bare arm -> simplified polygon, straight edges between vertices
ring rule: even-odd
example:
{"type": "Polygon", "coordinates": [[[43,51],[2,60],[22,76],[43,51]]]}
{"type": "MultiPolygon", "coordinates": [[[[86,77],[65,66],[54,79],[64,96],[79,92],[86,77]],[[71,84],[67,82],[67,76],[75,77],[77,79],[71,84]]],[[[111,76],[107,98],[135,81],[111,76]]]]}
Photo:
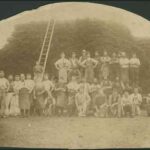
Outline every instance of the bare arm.
{"type": "Polygon", "coordinates": [[[55,66],[57,70],[61,69],[58,67],[58,62],[59,61],[55,62],[55,66]]]}

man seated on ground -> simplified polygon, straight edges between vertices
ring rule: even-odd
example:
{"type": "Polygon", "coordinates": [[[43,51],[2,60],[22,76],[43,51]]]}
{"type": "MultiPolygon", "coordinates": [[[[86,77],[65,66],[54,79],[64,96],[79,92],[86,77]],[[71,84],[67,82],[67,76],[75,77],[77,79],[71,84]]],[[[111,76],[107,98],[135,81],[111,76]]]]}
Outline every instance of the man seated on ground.
{"type": "Polygon", "coordinates": [[[124,92],[121,98],[122,99],[124,114],[124,116],[127,117],[129,116],[132,117],[132,104],[133,106],[132,100],[130,96],[128,91],[124,91],[124,92]]]}
{"type": "Polygon", "coordinates": [[[94,101],[93,104],[94,102],[95,114],[93,114],[97,117],[100,117],[98,116],[103,117],[107,117],[108,116],[107,111],[108,105],[106,96],[103,91],[104,90],[100,89],[99,90],[96,96],[95,97],[94,101]]]}
{"type": "Polygon", "coordinates": [[[67,84],[68,96],[68,107],[67,105],[68,109],[68,115],[71,116],[75,114],[76,109],[75,100],[75,96],[78,91],[79,87],[79,84],[77,82],[77,77],[76,76],[72,76],[71,79],[71,81],[67,84]]]}
{"type": "Polygon", "coordinates": [[[141,113],[140,106],[142,102],[142,97],[140,93],[139,94],[139,89],[138,88],[134,88],[134,91],[132,95],[131,93],[131,99],[133,103],[132,112],[133,112],[133,116],[140,115],[141,113]]]}
{"type": "Polygon", "coordinates": [[[118,89],[113,89],[112,93],[109,97],[109,103],[110,115],[113,117],[119,117],[123,116],[123,110],[122,106],[121,97],[117,90],[118,89]]]}
{"type": "Polygon", "coordinates": [[[83,83],[81,83],[81,85],[79,87],[79,92],[76,94],[75,101],[78,112],[78,115],[81,117],[83,117],[87,115],[87,112],[91,99],[89,95],[89,85],[90,84],[86,83],[85,79],[83,79],[83,83]]]}

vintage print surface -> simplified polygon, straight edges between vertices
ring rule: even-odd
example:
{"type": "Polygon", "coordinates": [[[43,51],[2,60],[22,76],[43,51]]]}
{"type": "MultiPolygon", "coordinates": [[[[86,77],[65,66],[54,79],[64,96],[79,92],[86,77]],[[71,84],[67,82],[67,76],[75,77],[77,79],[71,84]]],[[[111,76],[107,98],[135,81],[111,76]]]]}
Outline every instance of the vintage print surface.
{"type": "Polygon", "coordinates": [[[64,2],[45,5],[35,10],[26,11],[4,20],[0,20],[0,147],[56,148],[133,148],[150,147],[150,118],[150,59],[150,22],[142,17],[122,9],[94,3],[78,2],[64,2]]]}

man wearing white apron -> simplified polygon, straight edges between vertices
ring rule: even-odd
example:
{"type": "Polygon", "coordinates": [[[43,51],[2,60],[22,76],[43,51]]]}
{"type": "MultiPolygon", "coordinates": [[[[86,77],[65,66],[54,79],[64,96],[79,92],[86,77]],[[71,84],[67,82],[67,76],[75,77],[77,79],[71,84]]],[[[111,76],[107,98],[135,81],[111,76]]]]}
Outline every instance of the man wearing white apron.
{"type": "Polygon", "coordinates": [[[86,82],[86,80],[84,77],[82,80],[82,83],[79,84],[79,91],[76,95],[75,98],[75,102],[78,112],[79,117],[85,117],[87,114],[88,109],[91,99],[89,94],[90,90],[90,84],[86,82]]]}
{"type": "Polygon", "coordinates": [[[65,53],[61,53],[61,58],[55,62],[55,66],[59,73],[58,72],[59,78],[59,82],[66,83],[68,79],[68,71],[70,67],[70,63],[68,59],[65,58],[65,53]]]}
{"type": "Polygon", "coordinates": [[[5,76],[4,71],[0,71],[0,115],[3,117],[5,117],[6,107],[6,97],[9,87],[9,81],[3,76],[5,76]]]}

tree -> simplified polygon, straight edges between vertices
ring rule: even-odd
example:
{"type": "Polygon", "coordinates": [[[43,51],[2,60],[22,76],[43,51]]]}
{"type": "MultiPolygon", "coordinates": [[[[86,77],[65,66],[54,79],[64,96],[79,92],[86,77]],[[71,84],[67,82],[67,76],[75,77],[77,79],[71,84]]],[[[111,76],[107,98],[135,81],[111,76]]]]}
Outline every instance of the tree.
{"type": "MultiPolygon", "coordinates": [[[[142,61],[141,73],[140,74],[140,79],[141,83],[147,83],[141,86],[146,87],[150,84],[145,81],[149,79],[150,67],[149,69],[150,63],[149,58],[150,54],[149,50],[150,48],[149,39],[137,39],[131,35],[128,29],[122,25],[118,24],[112,22],[100,21],[92,19],[86,19],[71,21],[61,22],[57,22],[55,28],[50,51],[47,64],[46,71],[50,73],[51,75],[54,74],[56,75],[56,70],[54,66],[54,62],[58,59],[61,52],[64,51],[68,58],[73,50],[76,52],[78,56],[81,54],[81,50],[84,49],[88,50],[93,55],[94,51],[99,51],[101,55],[105,49],[110,55],[114,50],[115,52],[122,51],[126,51],[129,56],[135,51],[142,61]]],[[[12,73],[14,74],[24,72],[22,73],[32,72],[33,67],[35,63],[39,56],[42,44],[46,29],[47,22],[32,22],[30,23],[16,26],[16,28],[10,39],[9,38],[8,43],[0,52],[0,68],[4,69],[8,73],[12,73]]]]}

